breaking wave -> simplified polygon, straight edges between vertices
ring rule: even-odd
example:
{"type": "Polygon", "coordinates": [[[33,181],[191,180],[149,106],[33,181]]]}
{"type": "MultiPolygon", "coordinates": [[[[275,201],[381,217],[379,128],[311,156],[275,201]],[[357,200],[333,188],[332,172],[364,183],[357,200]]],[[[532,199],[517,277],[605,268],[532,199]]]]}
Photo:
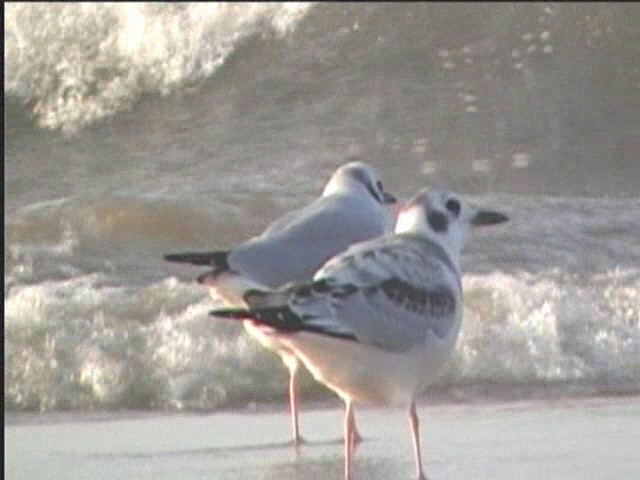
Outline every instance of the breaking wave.
{"type": "MultiPolygon", "coordinates": [[[[117,286],[104,274],[91,274],[68,279],[14,287],[5,300],[5,401],[8,409],[25,410],[120,408],[214,409],[251,403],[286,402],[286,372],[277,357],[257,344],[235,323],[213,319],[207,315],[213,304],[199,286],[170,277],[141,288],[117,286]]],[[[630,272],[616,271],[584,278],[556,274],[498,273],[465,276],[465,320],[455,356],[448,370],[433,388],[453,392],[461,388],[501,385],[515,390],[524,385],[590,386],[599,392],[640,391],[640,275],[630,272]]],[[[304,399],[325,399],[330,395],[307,375],[302,382],[304,399]]]]}
{"type": "Polygon", "coordinates": [[[281,36],[293,29],[312,5],[302,3],[249,3],[141,4],[59,3],[45,5],[16,3],[7,5],[5,16],[5,93],[18,97],[28,104],[39,126],[72,132],[117,112],[128,109],[144,93],[167,94],[209,78],[243,42],[253,35],[281,36]]]}

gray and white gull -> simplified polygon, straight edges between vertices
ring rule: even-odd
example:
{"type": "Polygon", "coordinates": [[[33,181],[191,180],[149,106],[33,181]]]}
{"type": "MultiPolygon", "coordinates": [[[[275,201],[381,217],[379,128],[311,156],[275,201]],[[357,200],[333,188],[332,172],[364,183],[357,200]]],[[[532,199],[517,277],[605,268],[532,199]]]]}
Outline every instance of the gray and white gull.
{"type": "Polygon", "coordinates": [[[408,410],[413,443],[417,478],[426,479],[422,464],[416,399],[440,374],[453,352],[460,329],[463,311],[460,255],[468,233],[472,227],[502,223],[509,219],[501,213],[476,209],[450,191],[425,191],[419,193],[400,210],[394,233],[353,245],[329,260],[315,274],[312,282],[294,284],[274,291],[248,290],[243,297],[249,308],[213,310],[212,314],[218,317],[253,320],[255,327],[278,336],[278,341],[296,354],[315,377],[339,395],[346,404],[344,422],[345,478],[351,480],[354,439],[353,403],[403,406],[408,410]]]}
{"type": "MultiPolygon", "coordinates": [[[[165,260],[212,267],[212,270],[198,277],[198,281],[209,288],[213,298],[229,306],[246,306],[243,296],[247,290],[273,288],[292,282],[302,282],[311,281],[315,273],[326,260],[343,251],[352,244],[379,236],[392,231],[395,221],[390,206],[396,202],[395,197],[384,190],[380,174],[371,166],[362,162],[349,162],[336,170],[327,183],[321,196],[307,206],[286,214],[268,226],[263,233],[244,242],[229,250],[206,252],[190,252],[164,255],[165,260]]],[[[299,361],[293,349],[281,343],[277,334],[267,335],[251,321],[243,323],[246,330],[264,346],[276,352],[290,371],[289,394],[294,444],[301,443],[298,419],[298,402],[299,361]]]]}

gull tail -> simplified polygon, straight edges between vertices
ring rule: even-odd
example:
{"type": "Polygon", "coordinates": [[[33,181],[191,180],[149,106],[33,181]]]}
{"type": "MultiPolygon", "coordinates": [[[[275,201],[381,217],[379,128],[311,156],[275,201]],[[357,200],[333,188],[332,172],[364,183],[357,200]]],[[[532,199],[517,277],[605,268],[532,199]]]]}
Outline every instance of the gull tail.
{"type": "Polygon", "coordinates": [[[228,270],[229,266],[228,261],[229,251],[216,251],[212,252],[189,252],[164,255],[164,259],[171,262],[185,263],[189,263],[194,265],[214,267],[217,270],[228,270]]]}
{"type": "MultiPolygon", "coordinates": [[[[254,289],[247,291],[243,297],[249,308],[227,308],[211,310],[210,314],[215,317],[242,320],[251,320],[258,324],[272,328],[282,333],[310,332],[346,340],[356,340],[354,333],[348,329],[332,320],[332,314],[328,310],[326,299],[315,297],[311,300],[314,304],[311,308],[307,308],[303,305],[296,305],[296,299],[300,301],[300,296],[312,291],[313,286],[294,286],[274,291],[254,289]],[[295,297],[292,303],[291,294],[295,297]]],[[[319,284],[314,287],[322,289],[325,285],[319,284]]]]}

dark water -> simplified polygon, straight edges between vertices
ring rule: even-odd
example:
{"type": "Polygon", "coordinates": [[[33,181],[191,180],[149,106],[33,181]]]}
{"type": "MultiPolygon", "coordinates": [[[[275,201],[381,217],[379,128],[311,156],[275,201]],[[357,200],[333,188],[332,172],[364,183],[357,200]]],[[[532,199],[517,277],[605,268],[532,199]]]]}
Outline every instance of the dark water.
{"type": "MultiPolygon", "coordinates": [[[[230,324],[212,322],[206,315],[212,303],[192,281],[197,271],[161,262],[163,253],[179,249],[227,247],[258,232],[279,215],[316,197],[333,168],[349,159],[362,159],[380,168],[388,189],[406,198],[425,185],[444,186],[470,196],[475,203],[503,210],[513,219],[508,228],[476,234],[464,253],[465,321],[455,361],[436,388],[446,392],[498,384],[515,389],[528,385],[611,392],[640,390],[640,143],[639,7],[634,4],[317,4],[292,5],[156,4],[8,4],[5,15],[5,398],[8,409],[71,409],[95,407],[210,408],[248,402],[284,401],[285,373],[277,360],[230,324]]],[[[330,395],[306,377],[303,395],[312,399],[330,395]]]]}

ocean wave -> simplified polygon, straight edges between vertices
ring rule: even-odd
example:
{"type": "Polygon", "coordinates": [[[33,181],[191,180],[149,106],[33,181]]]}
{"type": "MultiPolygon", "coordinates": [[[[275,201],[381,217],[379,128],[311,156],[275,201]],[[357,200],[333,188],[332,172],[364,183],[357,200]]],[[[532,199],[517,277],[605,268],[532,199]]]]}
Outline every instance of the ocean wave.
{"type": "MultiPolygon", "coordinates": [[[[69,278],[69,275],[53,275],[50,269],[74,267],[69,270],[71,276],[84,272],[116,272],[112,264],[123,266],[130,262],[142,271],[153,270],[159,275],[164,274],[158,259],[169,249],[217,249],[229,247],[258,233],[281,212],[294,208],[309,197],[291,198],[259,192],[243,192],[239,189],[233,195],[225,191],[213,191],[204,198],[192,195],[180,200],[158,195],[99,195],[66,197],[27,205],[7,212],[5,223],[5,278],[31,283],[49,279],[69,278]]],[[[555,269],[572,274],[583,273],[590,279],[593,274],[610,270],[634,268],[640,258],[640,251],[635,233],[640,225],[640,200],[633,198],[592,199],[576,197],[494,195],[470,197],[478,205],[498,205],[511,217],[510,227],[496,237],[492,232],[478,231],[463,256],[463,264],[467,273],[484,273],[498,268],[507,272],[516,272],[524,267],[528,272],[541,273],[555,269]]],[[[227,181],[233,186],[236,178],[227,181]]]]}
{"type": "Polygon", "coordinates": [[[448,380],[457,382],[536,383],[571,382],[575,381],[623,383],[629,382],[640,386],[640,278],[636,271],[618,271],[588,277],[555,273],[506,275],[499,273],[487,275],[473,275],[465,277],[465,321],[456,359],[448,380]]]}
{"type": "MultiPolygon", "coordinates": [[[[119,284],[140,285],[163,278],[169,270],[161,255],[178,245],[187,248],[206,249],[227,247],[248,235],[255,218],[237,210],[233,205],[218,206],[219,215],[213,215],[198,205],[174,202],[162,199],[116,196],[101,196],[92,198],[77,197],[60,199],[31,205],[12,212],[6,219],[4,259],[5,269],[5,295],[16,286],[38,284],[42,282],[69,280],[78,276],[96,273],[112,275],[119,284]]],[[[185,273],[184,269],[176,268],[175,273],[185,273]]]]}
{"type": "MultiPolygon", "coordinates": [[[[141,287],[119,286],[106,274],[90,274],[68,279],[14,287],[5,299],[5,404],[9,410],[31,410],[113,408],[213,409],[241,405],[251,402],[285,402],[286,373],[275,355],[265,350],[243,332],[239,324],[212,319],[207,315],[212,303],[200,286],[171,277],[141,287]]],[[[501,385],[503,389],[517,389],[525,385],[557,386],[590,385],[613,392],[623,388],[640,393],[640,277],[637,271],[614,271],[587,277],[556,274],[504,273],[473,274],[465,277],[465,315],[462,334],[451,366],[433,388],[453,390],[470,386],[501,385]]],[[[327,391],[304,375],[302,390],[305,399],[329,398],[327,391]]]]}
{"type": "Polygon", "coordinates": [[[309,3],[276,3],[236,4],[232,3],[136,4],[61,3],[57,4],[9,4],[5,13],[5,94],[17,96],[28,104],[39,126],[73,132],[98,120],[127,109],[144,93],[168,94],[187,84],[193,84],[212,75],[244,40],[253,35],[283,35],[292,30],[311,7],[309,3]]]}

